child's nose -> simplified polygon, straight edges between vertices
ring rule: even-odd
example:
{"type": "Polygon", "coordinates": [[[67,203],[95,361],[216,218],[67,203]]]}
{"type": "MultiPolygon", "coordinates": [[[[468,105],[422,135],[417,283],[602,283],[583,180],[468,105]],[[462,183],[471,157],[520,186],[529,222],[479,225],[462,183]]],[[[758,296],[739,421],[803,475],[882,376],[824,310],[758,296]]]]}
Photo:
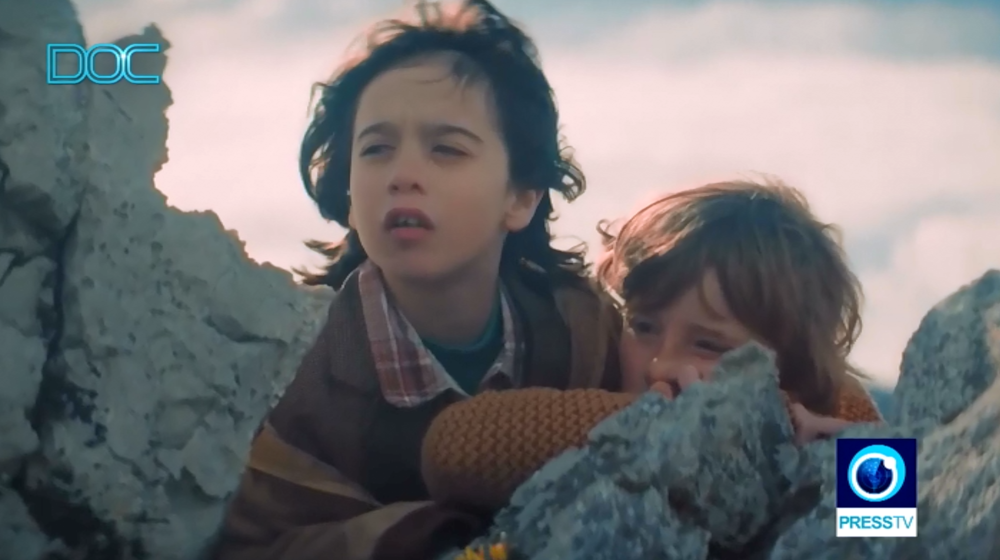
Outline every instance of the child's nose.
{"type": "Polygon", "coordinates": [[[393,166],[389,184],[389,193],[396,194],[421,193],[425,192],[424,177],[424,163],[415,151],[404,146],[400,149],[393,166]]]}

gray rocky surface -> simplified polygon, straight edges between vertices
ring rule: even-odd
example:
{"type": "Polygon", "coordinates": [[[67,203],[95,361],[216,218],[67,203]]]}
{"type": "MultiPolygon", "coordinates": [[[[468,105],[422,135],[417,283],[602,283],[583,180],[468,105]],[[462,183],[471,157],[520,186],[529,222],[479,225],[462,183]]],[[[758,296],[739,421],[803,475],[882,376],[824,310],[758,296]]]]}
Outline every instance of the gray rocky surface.
{"type": "Polygon", "coordinates": [[[21,498],[16,492],[9,488],[0,487],[0,552],[5,553],[4,558],[42,558],[46,553],[61,550],[60,544],[49,539],[42,531],[35,522],[21,498]]]}
{"type": "MultiPolygon", "coordinates": [[[[250,262],[238,240],[210,213],[183,213],[169,207],[153,184],[154,173],[166,162],[167,108],[171,101],[167,85],[53,86],[45,84],[45,44],[55,42],[84,43],[84,34],[70,0],[0,0],[0,376],[0,559],[195,559],[210,541],[239,474],[252,432],[287,380],[321,324],[329,293],[298,288],[284,271],[250,262]]],[[[861,558],[971,560],[1000,558],[1000,486],[1000,272],[990,272],[932,309],[909,343],[887,425],[853,427],[845,436],[919,436],[919,537],[915,539],[833,539],[833,443],[819,442],[800,449],[792,445],[769,354],[752,346],[727,357],[715,383],[694,388],[672,403],[650,395],[592,431],[588,448],[565,453],[533,476],[498,517],[493,538],[503,531],[517,552],[536,559],[810,559],[861,558]]],[[[170,47],[154,26],[118,42],[155,41],[170,47]]],[[[162,73],[167,58],[150,56],[141,71],[162,73]]]]}
{"type": "Polygon", "coordinates": [[[840,437],[918,437],[918,536],[914,538],[837,538],[835,531],[835,440],[819,441],[800,448],[793,444],[770,355],[751,344],[725,357],[712,384],[696,385],[671,402],[651,393],[594,429],[585,448],[568,451],[540,470],[516,492],[510,507],[500,513],[490,534],[473,545],[478,546],[505,538],[517,557],[536,560],[610,558],[821,560],[857,559],[930,560],[986,560],[1000,558],[1000,393],[1000,271],[991,271],[931,309],[907,347],[888,423],[851,426],[840,437]]]}
{"type": "MultiPolygon", "coordinates": [[[[215,533],[226,499],[237,482],[253,431],[292,373],[325,316],[328,293],[297,288],[288,272],[248,260],[240,241],[210,213],[185,213],[169,207],[153,184],[154,173],[166,162],[167,108],[172,100],[167,85],[46,85],[45,44],[56,42],[84,44],[84,34],[69,0],[0,0],[0,374],[0,558],[7,560],[120,558],[195,559],[215,533]]],[[[138,72],[163,74],[166,56],[146,55],[135,60],[138,72]]],[[[154,26],[122,40],[117,43],[154,42],[170,47],[154,26]]]]}
{"type": "Polygon", "coordinates": [[[935,425],[949,422],[966,409],[995,383],[1000,371],[1000,271],[989,271],[975,282],[943,300],[926,315],[904,351],[900,376],[895,393],[895,404],[890,419],[894,424],[904,425],[918,421],[932,420],[935,425]]]}
{"type": "Polygon", "coordinates": [[[511,547],[532,558],[657,558],[700,559],[709,553],[709,535],[720,548],[739,551],[778,514],[779,498],[791,484],[779,462],[784,452],[792,451],[792,431],[770,353],[754,345],[728,355],[716,372],[717,383],[694,386],[673,402],[650,392],[636,403],[592,430],[586,449],[570,452],[538,472],[513,495],[511,509],[499,515],[495,531],[507,534],[511,547]],[[758,413],[741,416],[730,414],[731,409],[753,409],[758,413]]]}

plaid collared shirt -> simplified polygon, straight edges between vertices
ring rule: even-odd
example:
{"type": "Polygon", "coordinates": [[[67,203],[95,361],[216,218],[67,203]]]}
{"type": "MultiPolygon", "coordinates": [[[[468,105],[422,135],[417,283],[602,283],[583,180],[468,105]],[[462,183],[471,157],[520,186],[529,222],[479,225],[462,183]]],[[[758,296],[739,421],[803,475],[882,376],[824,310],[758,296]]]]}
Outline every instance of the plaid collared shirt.
{"type": "MultiPolygon", "coordinates": [[[[383,395],[389,403],[401,407],[415,407],[447,391],[452,390],[467,396],[436,358],[425,346],[414,328],[390,301],[379,269],[371,261],[367,261],[357,270],[362,309],[369,341],[383,395]]],[[[520,363],[523,352],[521,340],[506,291],[501,284],[500,292],[504,344],[496,360],[486,373],[480,385],[481,389],[512,386],[520,374],[520,363]]]]}

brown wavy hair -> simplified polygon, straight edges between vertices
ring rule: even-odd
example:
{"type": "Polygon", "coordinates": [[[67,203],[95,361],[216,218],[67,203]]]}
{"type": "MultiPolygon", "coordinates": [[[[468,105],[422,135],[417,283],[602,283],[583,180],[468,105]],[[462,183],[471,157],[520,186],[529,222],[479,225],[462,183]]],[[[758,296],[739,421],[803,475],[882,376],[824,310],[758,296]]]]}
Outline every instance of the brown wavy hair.
{"type": "Polygon", "coordinates": [[[349,230],[341,242],[308,241],[305,245],[328,258],[328,265],[320,273],[296,269],[308,285],[326,284],[338,289],[351,272],[368,258],[357,234],[348,224],[351,139],[358,100],[368,84],[383,72],[436,55],[451,54],[453,78],[464,85],[487,83],[510,162],[510,179],[514,188],[537,190],[544,193],[532,220],[525,228],[506,236],[501,262],[502,267],[527,261],[548,273],[551,280],[580,283],[586,276],[585,247],[581,246],[565,251],[553,248],[549,225],[555,219],[551,191],[572,202],[586,190],[585,177],[559,133],[559,116],[552,89],[540,65],[535,44],[522,29],[484,0],[467,0],[461,4],[439,8],[435,2],[420,5],[413,20],[391,19],[376,24],[360,41],[361,52],[342,66],[328,82],[315,85],[320,95],[300,149],[300,172],[307,194],[315,201],[322,216],[349,230]]]}
{"type": "Polygon", "coordinates": [[[606,252],[596,268],[599,282],[631,309],[662,309],[690,287],[699,285],[706,271],[714,270],[734,317],[776,352],[782,387],[811,411],[832,414],[845,376],[866,377],[848,363],[848,355],[861,331],[862,288],[846,261],[838,227],[819,221],[812,213],[805,197],[797,190],[769,177],[764,183],[740,181],[716,183],[667,195],[637,212],[612,234],[613,223],[604,222],[599,226],[606,252]]]}

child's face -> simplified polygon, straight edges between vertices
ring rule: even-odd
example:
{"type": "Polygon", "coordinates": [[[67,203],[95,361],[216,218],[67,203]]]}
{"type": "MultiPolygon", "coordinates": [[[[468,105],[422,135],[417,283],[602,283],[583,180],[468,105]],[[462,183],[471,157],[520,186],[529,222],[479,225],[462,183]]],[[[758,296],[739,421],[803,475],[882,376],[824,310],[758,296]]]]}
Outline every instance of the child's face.
{"type": "Polygon", "coordinates": [[[370,258],[389,276],[420,281],[454,278],[455,274],[496,269],[506,232],[523,228],[530,221],[539,198],[535,191],[517,191],[509,185],[508,154],[496,123],[486,85],[460,84],[451,76],[451,60],[430,58],[427,62],[386,71],[371,82],[360,97],[355,122],[350,172],[351,222],[370,258]]]}
{"type": "Polygon", "coordinates": [[[750,341],[753,337],[749,330],[732,316],[715,273],[709,270],[700,282],[684,292],[665,308],[657,310],[628,310],[626,314],[626,327],[621,340],[620,351],[624,390],[633,393],[643,392],[650,387],[651,380],[676,379],[676,372],[685,365],[694,366],[702,380],[708,380],[713,368],[723,354],[750,341]]]}

